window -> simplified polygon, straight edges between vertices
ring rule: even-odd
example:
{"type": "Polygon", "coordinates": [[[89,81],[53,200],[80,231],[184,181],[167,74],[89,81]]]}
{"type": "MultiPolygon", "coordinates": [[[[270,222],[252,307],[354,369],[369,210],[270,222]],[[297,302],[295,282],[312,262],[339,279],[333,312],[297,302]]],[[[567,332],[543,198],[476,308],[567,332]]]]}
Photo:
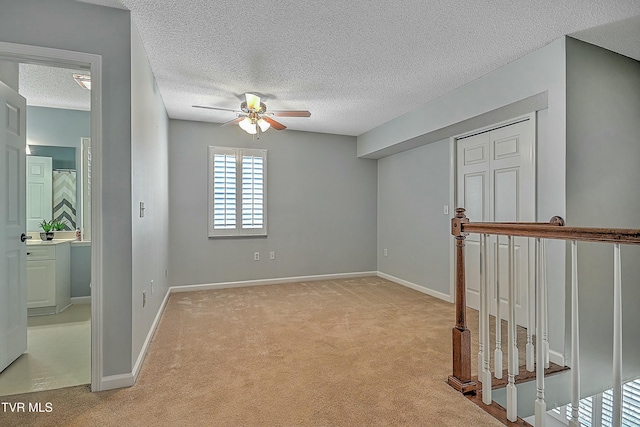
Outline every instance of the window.
{"type": "MultiPolygon", "coordinates": [[[[612,426],[613,422],[613,390],[609,389],[597,395],[581,399],[579,405],[579,421],[581,426],[589,427],[599,425],[606,427],[612,426]]],[[[623,384],[622,397],[622,427],[640,426],[640,378],[623,384]]],[[[549,412],[553,417],[561,421],[564,425],[568,425],[568,421],[571,417],[571,404],[554,409],[549,412]]]]}
{"type": "Polygon", "coordinates": [[[266,236],[266,162],[267,154],[266,150],[218,147],[210,146],[208,159],[209,163],[208,206],[209,214],[208,218],[209,237],[230,236],[266,236]]]}

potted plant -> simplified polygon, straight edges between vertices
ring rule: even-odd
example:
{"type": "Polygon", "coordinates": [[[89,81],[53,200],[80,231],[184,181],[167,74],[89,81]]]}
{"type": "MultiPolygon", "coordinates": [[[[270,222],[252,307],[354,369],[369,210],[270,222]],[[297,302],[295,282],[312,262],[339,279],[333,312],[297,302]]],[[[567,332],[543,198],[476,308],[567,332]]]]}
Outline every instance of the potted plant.
{"type": "Polygon", "coordinates": [[[53,220],[51,225],[54,231],[61,231],[65,230],[66,226],[66,220],[64,219],[55,219],[57,220],[53,220]]]}
{"type": "Polygon", "coordinates": [[[54,236],[54,228],[53,226],[54,220],[49,221],[45,220],[41,220],[43,221],[39,224],[42,229],[44,231],[40,233],[40,237],[42,241],[49,241],[53,240],[54,236]]]}
{"type": "Polygon", "coordinates": [[[40,227],[42,228],[44,232],[40,234],[41,240],[45,241],[49,241],[53,240],[55,235],[54,232],[57,231],[61,231],[65,229],[66,223],[65,219],[59,220],[60,219],[49,220],[51,221],[44,220],[40,223],[40,227]]]}

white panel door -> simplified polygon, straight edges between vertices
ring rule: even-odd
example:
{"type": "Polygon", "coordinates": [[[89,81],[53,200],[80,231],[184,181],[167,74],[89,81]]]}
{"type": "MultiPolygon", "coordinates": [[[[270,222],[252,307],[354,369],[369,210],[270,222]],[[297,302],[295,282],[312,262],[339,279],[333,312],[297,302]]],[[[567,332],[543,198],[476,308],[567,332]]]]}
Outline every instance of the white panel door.
{"type": "Polygon", "coordinates": [[[27,188],[26,192],[27,196],[27,231],[42,231],[39,224],[44,220],[48,221],[52,219],[52,157],[27,156],[27,188]]]}
{"type": "MultiPolygon", "coordinates": [[[[535,221],[535,167],[534,160],[535,138],[535,123],[532,116],[529,120],[477,134],[457,141],[457,207],[465,207],[467,217],[473,222],[530,222],[535,221]]],[[[515,258],[516,293],[515,298],[517,323],[526,326],[527,320],[528,288],[530,283],[530,263],[528,241],[524,238],[514,238],[515,258]]],[[[495,263],[497,251],[499,247],[499,273],[501,312],[501,317],[506,318],[508,290],[507,237],[501,237],[499,246],[496,237],[491,237],[488,248],[489,282],[491,289],[496,279],[495,263]]],[[[467,237],[466,254],[467,303],[469,307],[479,309],[479,235],[472,234],[467,237]]],[[[496,292],[492,291],[492,314],[496,312],[496,292]]]]}
{"type": "Polygon", "coordinates": [[[26,100],[0,81],[0,234],[0,272],[0,372],[27,350],[27,301],[26,278],[26,245],[21,240],[21,235],[26,232],[26,205],[24,195],[26,191],[26,116],[26,100]]]}
{"type": "MultiPolygon", "coordinates": [[[[481,222],[490,221],[490,136],[488,132],[458,140],[457,147],[457,169],[458,173],[457,186],[458,200],[455,207],[465,207],[467,217],[473,222],[481,222]]],[[[465,271],[467,287],[467,305],[475,309],[479,309],[479,286],[480,282],[479,269],[479,234],[471,234],[466,238],[465,257],[465,271]]]]}

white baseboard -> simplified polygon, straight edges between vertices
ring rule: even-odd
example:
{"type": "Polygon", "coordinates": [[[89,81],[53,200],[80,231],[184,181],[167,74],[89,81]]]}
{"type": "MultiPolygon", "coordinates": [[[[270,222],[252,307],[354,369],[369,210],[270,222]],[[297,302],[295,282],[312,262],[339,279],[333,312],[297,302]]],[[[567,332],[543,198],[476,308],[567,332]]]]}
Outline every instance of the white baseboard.
{"type": "Polygon", "coordinates": [[[148,350],[149,345],[154,335],[165,308],[171,292],[168,290],[165,295],[156,315],[149,331],[136,361],[133,368],[132,376],[135,382],[137,378],[148,350]]]}
{"type": "Polygon", "coordinates": [[[453,297],[449,295],[424,287],[390,275],[378,271],[377,276],[407,287],[442,300],[453,303],[454,301],[453,297]]]}
{"type": "Polygon", "coordinates": [[[252,280],[246,281],[226,282],[205,284],[173,286],[169,289],[171,293],[186,292],[204,290],[223,289],[254,286],[278,284],[286,283],[311,281],[330,280],[354,278],[370,276],[377,276],[375,271],[364,272],[344,273],[306,276],[252,280]]]}
{"type": "Polygon", "coordinates": [[[565,364],[565,360],[564,355],[560,353],[553,350],[549,350],[549,361],[554,363],[560,366],[566,366],[565,364]]]}
{"type": "Polygon", "coordinates": [[[85,296],[81,297],[71,297],[70,301],[72,305],[85,304],[90,304],[91,302],[91,296],[85,296]]]}
{"type": "Polygon", "coordinates": [[[134,365],[131,373],[121,374],[102,377],[100,391],[134,386],[147,353],[151,341],[154,335],[170,295],[168,290],[159,308],[136,361],[134,365]]]}
{"type": "Polygon", "coordinates": [[[128,373],[124,374],[106,376],[102,377],[100,391],[103,391],[115,389],[129,387],[133,386],[135,383],[135,379],[133,373],[128,373]]]}

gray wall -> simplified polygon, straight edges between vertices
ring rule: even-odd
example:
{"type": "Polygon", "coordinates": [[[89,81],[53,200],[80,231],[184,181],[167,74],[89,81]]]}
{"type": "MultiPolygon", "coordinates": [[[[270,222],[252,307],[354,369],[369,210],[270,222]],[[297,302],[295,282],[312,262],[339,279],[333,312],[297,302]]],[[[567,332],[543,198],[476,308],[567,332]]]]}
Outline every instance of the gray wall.
{"type": "MultiPolygon", "coordinates": [[[[438,166],[433,173],[411,159],[411,155],[426,156],[415,148],[421,145],[439,144],[445,139],[536,110],[538,139],[537,152],[537,220],[546,222],[554,215],[565,216],[565,153],[566,125],[565,38],[562,38],[505,66],[448,93],[406,114],[358,136],[358,155],[367,158],[380,158],[383,166],[388,156],[399,165],[405,163],[412,170],[403,170],[401,174],[416,176],[433,182],[452,193],[456,189],[449,189],[449,176],[443,176],[443,169],[449,167],[449,156],[441,150],[438,166]],[[395,157],[404,152],[409,156],[395,157]]],[[[549,243],[547,252],[553,256],[548,267],[551,323],[556,326],[549,334],[551,349],[560,356],[564,355],[565,263],[564,246],[549,243]]],[[[398,272],[393,276],[449,295],[449,288],[440,283],[433,283],[426,277],[420,277],[421,267],[416,265],[405,266],[406,260],[392,260],[381,258],[380,252],[387,241],[397,240],[390,229],[388,213],[379,225],[380,239],[378,249],[379,270],[384,272],[393,271],[398,272]]],[[[438,201],[428,205],[420,205],[426,201],[404,201],[410,206],[427,208],[428,212],[413,218],[401,213],[407,222],[402,227],[423,230],[427,222],[441,223],[443,205],[448,203],[438,197],[438,201]]],[[[393,187],[384,181],[394,178],[382,174],[384,170],[382,165],[379,180],[380,195],[397,200],[403,196],[393,195],[393,187]]],[[[427,250],[409,236],[411,243],[406,246],[404,257],[414,257],[412,250],[418,253],[427,250]]],[[[448,241],[439,249],[444,252],[442,262],[450,262],[448,241]]],[[[444,273],[446,265],[436,267],[437,277],[444,273]]],[[[380,215],[389,208],[381,201],[380,215]]],[[[455,206],[450,206],[449,218],[453,216],[455,206]]],[[[449,223],[443,223],[444,231],[449,232],[449,223]]],[[[423,158],[430,165],[435,160],[423,158]]]]}
{"type": "MultiPolygon", "coordinates": [[[[362,157],[379,158],[381,153],[387,155],[401,151],[407,147],[414,148],[413,139],[426,136],[423,140],[434,142],[453,135],[508,119],[540,108],[540,106],[523,111],[519,108],[522,103],[539,94],[546,93],[550,112],[549,122],[552,139],[558,150],[557,154],[564,162],[565,98],[564,62],[565,42],[563,37],[552,43],[425,104],[403,115],[358,136],[358,155],[362,157]],[[491,121],[487,123],[476,123],[474,128],[469,129],[451,128],[458,124],[495,110],[501,110],[501,116],[491,116],[491,121]],[[449,129],[448,134],[440,132],[444,129],[449,129]],[[437,139],[430,138],[433,134],[438,135],[437,139]]],[[[564,177],[561,173],[556,182],[564,191],[564,177]]]]}
{"type": "MultiPolygon", "coordinates": [[[[640,179],[640,63],[633,60],[592,45],[572,39],[567,40],[567,223],[575,226],[639,228],[640,196],[638,185],[640,179]]],[[[592,394],[598,390],[597,381],[602,377],[611,384],[613,293],[613,245],[579,243],[578,253],[581,343],[581,373],[583,394],[592,394]]],[[[637,329],[640,319],[640,311],[636,309],[640,296],[640,247],[622,246],[623,323],[623,376],[627,378],[640,374],[640,340],[637,329]]]]}
{"type": "Polygon", "coordinates": [[[207,238],[207,147],[211,145],[238,147],[253,147],[252,138],[237,126],[221,127],[217,124],[170,120],[169,128],[170,236],[170,281],[172,285],[204,284],[261,279],[370,271],[376,271],[376,161],[357,158],[355,137],[301,132],[268,130],[255,143],[255,147],[268,149],[268,238],[207,238]],[[276,251],[276,260],[269,260],[269,251],[276,251]],[[260,252],[260,261],[253,261],[253,252],[260,252]]]}
{"type": "Polygon", "coordinates": [[[378,271],[448,296],[450,292],[449,264],[450,260],[450,215],[443,215],[443,206],[449,204],[449,178],[450,168],[448,140],[443,140],[378,160],[378,251],[377,255],[378,271]],[[386,247],[388,256],[383,256],[386,247]]]}
{"type": "Polygon", "coordinates": [[[70,252],[71,262],[71,275],[71,297],[85,297],[91,295],[91,246],[83,244],[77,245],[72,243],[70,252]]]}
{"type": "Polygon", "coordinates": [[[143,344],[168,290],[168,284],[165,272],[168,268],[168,232],[169,227],[168,182],[168,117],[145,52],[137,31],[132,24],[131,39],[131,74],[132,84],[131,101],[132,123],[131,134],[132,218],[132,321],[132,362],[134,366],[140,357],[143,344]],[[144,202],[145,206],[144,217],[140,217],[139,202],[144,202]],[[146,292],[146,303],[143,308],[143,292],[146,292]]]}
{"type": "Polygon", "coordinates": [[[132,302],[131,178],[131,96],[130,11],[109,8],[68,0],[0,0],[0,41],[98,54],[102,56],[103,89],[103,159],[103,207],[102,217],[104,233],[102,242],[104,327],[103,332],[103,376],[131,373],[132,319],[132,302]]]}
{"type": "MultiPolygon", "coordinates": [[[[90,112],[86,111],[29,106],[27,110],[27,144],[34,146],[75,147],[76,191],[77,200],[76,209],[76,222],[81,228],[82,220],[81,186],[82,180],[80,166],[82,162],[82,155],[81,138],[91,136],[90,121],[90,112]]],[[[41,155],[34,152],[33,155],[41,155]]]]}

